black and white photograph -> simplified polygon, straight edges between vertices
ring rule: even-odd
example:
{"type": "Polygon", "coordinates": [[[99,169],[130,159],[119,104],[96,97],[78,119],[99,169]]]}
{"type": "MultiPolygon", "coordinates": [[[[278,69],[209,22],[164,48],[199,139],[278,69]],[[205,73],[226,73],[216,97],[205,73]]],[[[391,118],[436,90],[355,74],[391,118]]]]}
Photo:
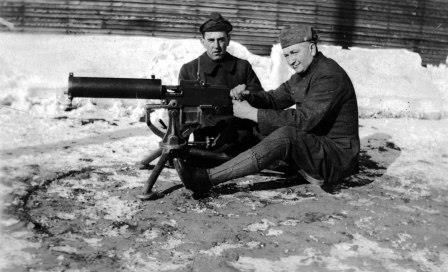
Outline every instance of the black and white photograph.
{"type": "Polygon", "coordinates": [[[156,271],[173,272],[448,272],[448,0],[170,0],[0,0],[0,272],[149,272],[156,271]]]}

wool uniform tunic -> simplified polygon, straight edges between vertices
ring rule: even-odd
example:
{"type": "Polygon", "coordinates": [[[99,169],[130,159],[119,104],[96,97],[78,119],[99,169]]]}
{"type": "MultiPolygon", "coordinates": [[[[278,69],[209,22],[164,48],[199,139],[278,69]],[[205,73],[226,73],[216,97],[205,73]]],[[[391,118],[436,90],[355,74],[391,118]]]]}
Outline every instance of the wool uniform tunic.
{"type": "Polygon", "coordinates": [[[318,52],[307,70],[300,74],[296,73],[291,78],[276,89],[268,92],[260,92],[249,95],[248,102],[258,109],[258,126],[261,133],[267,135],[282,127],[294,127],[299,135],[305,135],[298,145],[303,145],[299,154],[294,155],[300,159],[298,167],[304,170],[309,174],[323,178],[326,184],[333,184],[354,173],[358,170],[358,158],[360,146],[358,127],[358,110],[356,96],[351,80],[343,69],[337,63],[318,52]],[[288,108],[295,104],[295,108],[288,108]]]}
{"type": "Polygon", "coordinates": [[[201,56],[183,65],[180,70],[179,76],[179,80],[194,80],[198,79],[198,74],[200,80],[213,85],[223,85],[229,87],[229,91],[233,88],[240,84],[246,84],[246,89],[255,92],[262,90],[262,88],[259,80],[248,61],[240,59],[228,53],[226,53],[222,60],[214,61],[204,52],[201,56]]]}
{"type": "MultiPolygon", "coordinates": [[[[183,65],[180,70],[179,76],[179,80],[199,80],[212,85],[221,85],[229,87],[229,96],[231,89],[241,84],[246,84],[246,89],[255,93],[263,90],[259,80],[248,61],[236,57],[228,53],[219,61],[214,61],[204,52],[201,56],[183,65]]],[[[204,129],[195,132],[195,138],[203,139],[205,135],[211,134],[213,137],[225,130],[229,130],[229,123],[232,119],[231,129],[233,132],[240,129],[250,130],[255,125],[252,121],[236,118],[232,116],[217,116],[205,114],[202,126],[204,129]],[[222,125],[222,120],[226,120],[227,124],[222,125]],[[215,127],[219,122],[219,126],[215,127]]]]}

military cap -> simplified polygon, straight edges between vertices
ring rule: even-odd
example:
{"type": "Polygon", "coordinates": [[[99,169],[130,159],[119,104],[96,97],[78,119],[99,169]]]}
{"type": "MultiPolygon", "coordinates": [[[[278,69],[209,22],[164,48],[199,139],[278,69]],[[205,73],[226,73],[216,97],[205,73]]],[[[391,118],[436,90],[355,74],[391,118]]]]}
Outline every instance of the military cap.
{"type": "Polygon", "coordinates": [[[295,44],[308,41],[316,43],[318,39],[317,33],[315,29],[308,25],[294,25],[283,28],[279,36],[279,40],[282,48],[285,48],[295,44]]]}
{"type": "Polygon", "coordinates": [[[221,14],[216,12],[212,12],[210,15],[209,19],[202,24],[199,29],[202,34],[206,33],[204,32],[223,31],[229,33],[233,28],[230,22],[221,16],[221,14]]]}

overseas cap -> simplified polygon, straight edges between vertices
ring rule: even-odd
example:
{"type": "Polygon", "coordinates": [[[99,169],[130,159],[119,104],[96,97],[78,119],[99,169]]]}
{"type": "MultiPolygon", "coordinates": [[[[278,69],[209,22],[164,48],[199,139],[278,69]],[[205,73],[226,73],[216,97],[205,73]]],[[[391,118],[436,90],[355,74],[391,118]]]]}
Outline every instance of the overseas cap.
{"type": "Polygon", "coordinates": [[[224,31],[224,32],[229,33],[233,28],[229,21],[228,21],[222,17],[220,13],[214,12],[213,11],[210,15],[208,20],[201,25],[199,29],[202,34],[205,32],[224,31]]]}
{"type": "Polygon", "coordinates": [[[292,26],[288,26],[282,29],[282,30],[279,36],[279,40],[281,44],[282,48],[285,48],[298,43],[309,41],[316,43],[318,39],[318,37],[316,32],[314,28],[308,25],[294,25],[292,26]]]}

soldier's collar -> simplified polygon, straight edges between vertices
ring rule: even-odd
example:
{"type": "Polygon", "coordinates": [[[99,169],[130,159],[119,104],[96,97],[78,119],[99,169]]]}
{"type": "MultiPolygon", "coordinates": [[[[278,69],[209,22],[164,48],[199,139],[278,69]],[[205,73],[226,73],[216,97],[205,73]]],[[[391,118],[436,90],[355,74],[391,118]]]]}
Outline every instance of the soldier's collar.
{"type": "Polygon", "coordinates": [[[233,72],[236,64],[236,61],[234,57],[228,53],[226,53],[226,54],[222,60],[218,61],[214,61],[208,56],[206,52],[205,52],[199,57],[200,59],[200,68],[203,70],[200,72],[204,72],[209,74],[213,73],[214,69],[218,66],[222,66],[221,67],[228,72],[233,72]]]}
{"type": "Polygon", "coordinates": [[[307,69],[307,70],[301,73],[298,74],[303,77],[308,74],[311,74],[315,69],[319,61],[323,56],[323,55],[319,50],[316,55],[314,57],[311,63],[307,69]]]}

